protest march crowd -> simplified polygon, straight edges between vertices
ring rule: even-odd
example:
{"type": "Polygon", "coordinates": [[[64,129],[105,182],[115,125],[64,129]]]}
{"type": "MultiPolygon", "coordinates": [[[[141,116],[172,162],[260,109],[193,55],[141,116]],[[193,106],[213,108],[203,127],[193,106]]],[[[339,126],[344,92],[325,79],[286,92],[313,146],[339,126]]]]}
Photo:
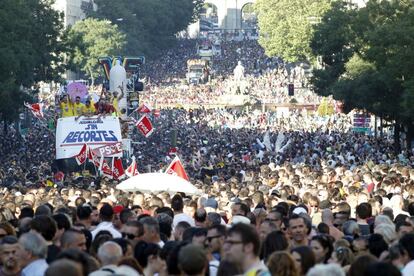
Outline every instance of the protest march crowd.
{"type": "MultiPolygon", "coordinates": [[[[215,77],[207,85],[185,86],[181,79],[185,77],[185,60],[195,55],[195,41],[182,40],[179,45],[148,64],[145,71],[149,85],[142,100],[176,103],[190,102],[199,104],[199,108],[190,110],[177,108],[161,110],[160,116],[151,116],[155,130],[147,139],[134,131],[134,154],[140,173],[163,171],[172,159],[168,151],[174,146],[192,183],[202,192],[198,195],[138,192],[127,193],[116,189],[117,180],[85,174],[61,172],[54,161],[55,153],[54,136],[42,122],[34,118],[28,131],[23,137],[15,125],[6,126],[2,138],[0,174],[2,187],[0,194],[0,275],[61,275],[70,276],[93,275],[274,275],[294,276],[339,275],[414,275],[414,157],[408,149],[395,154],[391,135],[376,137],[352,132],[352,123],[349,115],[338,113],[323,118],[309,111],[295,109],[281,117],[274,111],[264,112],[230,108],[205,109],[203,105],[226,93],[238,60],[244,63],[250,93],[276,103],[289,102],[285,87],[288,80],[306,88],[306,78],[302,70],[288,70],[281,60],[267,58],[256,41],[222,41],[222,55],[214,64],[215,77]],[[170,141],[175,132],[177,141],[170,141]]],[[[60,110],[60,117],[117,113],[117,94],[97,101],[68,103],[68,96],[61,96],[56,108],[50,107],[44,113],[52,116],[53,110],[60,110]]],[[[321,99],[308,91],[298,89],[295,95],[299,102],[317,104],[321,99]]]]}

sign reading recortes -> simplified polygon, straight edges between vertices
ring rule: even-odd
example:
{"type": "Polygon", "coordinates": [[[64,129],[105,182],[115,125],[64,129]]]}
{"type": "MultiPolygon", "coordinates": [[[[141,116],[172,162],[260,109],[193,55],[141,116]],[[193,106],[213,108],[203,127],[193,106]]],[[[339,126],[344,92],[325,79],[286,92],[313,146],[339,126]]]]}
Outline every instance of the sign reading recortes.
{"type": "Polygon", "coordinates": [[[75,121],[74,117],[61,118],[58,120],[56,132],[56,159],[60,159],[71,158],[78,154],[84,144],[87,144],[89,148],[99,155],[104,154],[104,156],[118,157],[122,156],[122,144],[122,140],[120,124],[118,118],[114,117],[99,117],[95,116],[90,118],[85,118],[75,121]]]}

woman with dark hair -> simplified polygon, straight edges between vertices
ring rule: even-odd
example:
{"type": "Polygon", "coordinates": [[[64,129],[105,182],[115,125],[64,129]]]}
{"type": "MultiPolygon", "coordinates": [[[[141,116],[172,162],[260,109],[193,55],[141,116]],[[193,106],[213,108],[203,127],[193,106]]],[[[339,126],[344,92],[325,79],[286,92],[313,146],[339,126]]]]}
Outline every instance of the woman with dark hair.
{"type": "Polygon", "coordinates": [[[292,256],[295,261],[299,272],[300,270],[300,275],[306,275],[309,269],[313,267],[315,264],[315,258],[314,254],[312,250],[309,246],[300,246],[292,249],[291,252],[292,256]]]}
{"type": "Polygon", "coordinates": [[[157,244],[149,243],[143,242],[145,241],[141,241],[136,244],[134,251],[134,256],[137,260],[140,265],[143,269],[145,276],[151,276],[157,274],[163,273],[166,268],[166,264],[164,260],[161,259],[160,255],[161,249],[157,244]]]}
{"type": "Polygon", "coordinates": [[[333,238],[330,236],[325,234],[321,234],[316,236],[315,236],[311,239],[310,246],[312,249],[315,256],[315,259],[316,263],[328,263],[326,262],[330,259],[333,249],[333,238]]]}
{"type": "Polygon", "coordinates": [[[274,252],[287,250],[289,246],[289,243],[285,235],[282,231],[278,230],[279,231],[274,231],[268,234],[263,244],[262,251],[262,259],[266,262],[269,256],[274,252]]]}

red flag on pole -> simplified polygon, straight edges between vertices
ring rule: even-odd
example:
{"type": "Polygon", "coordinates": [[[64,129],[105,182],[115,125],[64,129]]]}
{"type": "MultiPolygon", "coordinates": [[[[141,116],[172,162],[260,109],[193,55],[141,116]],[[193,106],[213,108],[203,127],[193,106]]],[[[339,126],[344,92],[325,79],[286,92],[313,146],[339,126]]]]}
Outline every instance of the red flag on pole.
{"type": "Polygon", "coordinates": [[[75,159],[78,165],[81,165],[85,163],[87,159],[88,155],[89,148],[88,148],[87,144],[84,144],[82,147],[80,152],[75,157],[75,159]]]}
{"type": "Polygon", "coordinates": [[[138,170],[137,169],[137,165],[134,155],[132,158],[132,162],[128,168],[126,169],[125,173],[128,177],[132,177],[139,174],[138,170]]]}
{"type": "Polygon", "coordinates": [[[103,157],[101,157],[102,160],[100,170],[103,174],[105,176],[110,178],[111,180],[113,177],[113,173],[112,169],[109,165],[106,160],[103,159],[103,157]]]}
{"type": "Polygon", "coordinates": [[[32,113],[35,117],[39,118],[39,119],[44,117],[43,110],[42,112],[43,105],[42,103],[38,103],[30,104],[25,102],[24,105],[28,108],[29,108],[32,113]]]}
{"type": "Polygon", "coordinates": [[[185,171],[183,165],[177,155],[170,164],[164,173],[176,175],[188,181],[189,181],[189,178],[185,171]]]}
{"type": "Polygon", "coordinates": [[[152,109],[149,105],[145,104],[142,104],[137,110],[137,112],[142,113],[149,113],[153,110],[152,109]]]}
{"type": "Polygon", "coordinates": [[[112,174],[113,172],[113,178],[117,180],[125,178],[126,176],[125,172],[122,165],[122,160],[119,158],[115,158],[114,162],[113,163],[112,174]]]}
{"type": "Polygon", "coordinates": [[[93,163],[96,168],[99,168],[100,166],[100,161],[98,157],[91,148],[88,152],[88,160],[93,163]]]}
{"type": "Polygon", "coordinates": [[[143,115],[135,125],[143,135],[147,138],[152,134],[153,130],[154,130],[151,122],[147,116],[145,115],[143,115]]]}

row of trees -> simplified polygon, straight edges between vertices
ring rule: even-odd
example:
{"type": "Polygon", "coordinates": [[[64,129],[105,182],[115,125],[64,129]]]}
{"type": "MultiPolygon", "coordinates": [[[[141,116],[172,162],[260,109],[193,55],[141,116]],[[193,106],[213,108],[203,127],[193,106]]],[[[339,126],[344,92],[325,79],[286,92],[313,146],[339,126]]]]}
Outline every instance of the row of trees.
{"type": "Polygon", "coordinates": [[[63,54],[68,51],[67,44],[63,42],[64,38],[62,32],[63,26],[62,19],[62,15],[52,9],[50,0],[37,1],[35,0],[2,0],[0,12],[0,52],[0,113],[1,119],[5,122],[11,122],[17,117],[19,108],[24,100],[27,100],[28,96],[20,91],[22,87],[30,87],[37,82],[42,81],[47,81],[58,80],[60,75],[64,71],[63,60],[63,54]]]}
{"type": "Polygon", "coordinates": [[[197,17],[203,0],[95,0],[99,10],[88,14],[88,18],[66,29],[63,25],[63,15],[52,8],[55,0],[2,0],[0,12],[0,80],[0,117],[5,122],[10,122],[17,118],[19,110],[24,100],[29,100],[30,96],[20,88],[34,88],[37,82],[62,81],[61,77],[63,72],[68,69],[84,73],[93,80],[101,73],[96,59],[101,56],[126,55],[137,55],[154,56],[158,51],[170,47],[175,41],[176,33],[186,28],[197,17]]]}
{"type": "MultiPolygon", "coordinates": [[[[344,110],[349,111],[355,108],[365,110],[394,123],[396,146],[396,151],[400,151],[399,142],[399,133],[402,128],[407,134],[407,141],[412,141],[414,134],[413,120],[414,116],[414,55],[414,2],[410,0],[369,0],[365,7],[359,8],[346,1],[331,1],[327,10],[325,1],[302,0],[298,9],[306,2],[310,5],[320,5],[318,11],[323,11],[319,18],[319,23],[314,25],[308,30],[309,34],[300,39],[302,32],[296,32],[295,25],[300,24],[299,20],[284,29],[276,29],[266,25],[270,20],[275,20],[272,10],[263,8],[264,0],[259,0],[257,6],[261,31],[261,43],[269,53],[280,56],[290,61],[302,60],[315,61],[319,57],[321,68],[313,71],[312,83],[316,93],[325,96],[331,95],[344,103],[344,110]],[[298,39],[287,41],[285,32],[298,39]],[[288,52],[292,49],[308,49],[305,51],[288,52]]],[[[298,6],[297,1],[279,0],[274,0],[274,5],[282,5],[285,1],[298,6]]],[[[291,7],[289,11],[294,11],[296,7],[291,7]]]]}

